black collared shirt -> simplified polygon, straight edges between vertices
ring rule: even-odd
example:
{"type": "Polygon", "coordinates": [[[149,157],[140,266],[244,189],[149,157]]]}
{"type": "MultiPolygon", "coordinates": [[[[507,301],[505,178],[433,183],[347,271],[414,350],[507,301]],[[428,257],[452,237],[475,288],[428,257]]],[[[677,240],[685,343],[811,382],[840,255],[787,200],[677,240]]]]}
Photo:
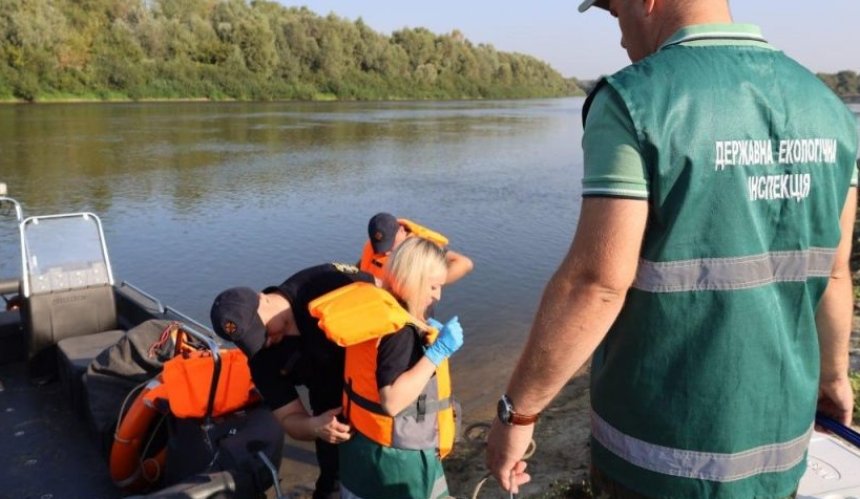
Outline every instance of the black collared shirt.
{"type": "Polygon", "coordinates": [[[279,293],[290,302],[301,339],[289,337],[257,354],[250,363],[254,381],[270,408],[276,409],[298,398],[294,387],[299,384],[307,386],[312,410],[315,415],[342,405],[344,358],[344,349],[329,341],[308,310],[308,304],[313,300],[331,291],[355,282],[374,282],[373,277],[351,265],[327,263],[305,269],[291,276],[279,286],[267,288],[264,293],[279,293]]]}

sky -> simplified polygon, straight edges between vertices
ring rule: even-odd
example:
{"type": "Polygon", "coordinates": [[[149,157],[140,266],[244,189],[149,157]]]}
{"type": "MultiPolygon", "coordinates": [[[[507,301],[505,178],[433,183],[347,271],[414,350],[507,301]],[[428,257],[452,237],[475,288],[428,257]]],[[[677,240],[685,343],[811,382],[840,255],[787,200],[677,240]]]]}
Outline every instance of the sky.
{"type": "MultiPolygon", "coordinates": [[[[349,20],[360,18],[375,31],[388,35],[401,28],[424,27],[437,34],[444,34],[458,28],[471,42],[489,44],[502,51],[528,54],[547,62],[564,76],[591,79],[614,72],[629,63],[626,53],[620,46],[620,33],[615,20],[605,11],[594,8],[581,15],[576,11],[580,0],[534,0],[530,2],[516,2],[508,0],[438,0],[419,2],[404,0],[308,0],[301,2],[278,0],[281,4],[293,6],[303,5],[322,16],[332,13],[349,20]]],[[[735,22],[759,24],[766,39],[813,71],[831,73],[846,69],[860,73],[860,0],[734,0],[731,4],[735,22]]]]}

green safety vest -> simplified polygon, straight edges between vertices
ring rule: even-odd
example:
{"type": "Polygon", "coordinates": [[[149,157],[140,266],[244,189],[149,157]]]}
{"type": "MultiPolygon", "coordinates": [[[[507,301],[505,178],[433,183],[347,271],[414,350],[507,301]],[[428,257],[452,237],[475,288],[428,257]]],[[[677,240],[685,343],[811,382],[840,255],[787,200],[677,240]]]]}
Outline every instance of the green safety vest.
{"type": "Polygon", "coordinates": [[[620,314],[594,356],[592,367],[592,457],[594,465],[613,479],[644,495],[664,497],[777,497],[792,494],[805,468],[805,457],[816,405],[820,361],[814,313],[825,289],[840,236],[839,219],[849,188],[857,150],[856,121],[840,100],[812,74],[780,52],[759,47],[722,45],[698,46],[671,45],[604,80],[622,98],[632,118],[649,181],[649,217],[635,281],[620,314]]]}

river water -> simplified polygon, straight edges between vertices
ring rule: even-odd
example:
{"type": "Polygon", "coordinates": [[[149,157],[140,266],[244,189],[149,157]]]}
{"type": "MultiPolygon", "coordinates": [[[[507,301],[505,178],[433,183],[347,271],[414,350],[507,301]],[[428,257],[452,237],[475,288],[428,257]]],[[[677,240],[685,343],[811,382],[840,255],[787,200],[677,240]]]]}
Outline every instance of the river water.
{"type": "MultiPolygon", "coordinates": [[[[470,419],[485,415],[504,387],[526,335],[543,287],[569,245],[578,215],[582,164],[580,115],[582,98],[545,100],[468,102],[324,103],[181,103],[30,105],[0,106],[0,178],[29,215],[91,210],[102,218],[116,277],[133,283],[204,323],[212,300],[220,290],[237,284],[258,288],[279,283],[296,270],[327,261],[357,262],[365,238],[367,218],[382,210],[418,221],[449,236],[452,248],[474,259],[475,272],[445,290],[436,317],[460,316],[467,343],[452,361],[455,387],[470,419]]],[[[12,225],[5,224],[0,235],[0,276],[16,275],[20,264],[12,225]]]]}
{"type": "MultiPolygon", "coordinates": [[[[0,179],[29,215],[91,210],[102,218],[115,274],[205,323],[212,300],[220,290],[237,284],[258,288],[279,283],[298,269],[328,261],[357,262],[366,236],[367,219],[380,210],[420,222],[449,236],[452,248],[473,258],[475,271],[445,290],[436,315],[443,320],[459,314],[467,342],[452,362],[456,390],[468,413],[489,408],[501,392],[525,337],[543,286],[566,250],[574,231],[580,198],[581,154],[580,98],[545,100],[472,102],[321,103],[183,103],[28,105],[0,106],[0,179]]],[[[0,235],[0,276],[16,276],[20,264],[12,225],[5,224],[0,235]]]]}

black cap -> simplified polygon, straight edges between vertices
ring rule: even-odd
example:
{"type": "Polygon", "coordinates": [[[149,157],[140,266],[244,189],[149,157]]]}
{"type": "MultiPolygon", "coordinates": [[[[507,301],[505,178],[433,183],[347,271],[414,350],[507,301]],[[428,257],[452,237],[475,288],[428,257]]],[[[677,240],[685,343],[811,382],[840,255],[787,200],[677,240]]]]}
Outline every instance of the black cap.
{"type": "Polygon", "coordinates": [[[266,341],[266,329],[258,313],[259,301],[259,294],[251,288],[243,287],[237,287],[225,290],[216,297],[212,306],[210,316],[214,331],[221,337],[233,343],[244,352],[249,359],[262,349],[266,341]]]}
{"type": "Polygon", "coordinates": [[[398,230],[400,225],[396,218],[388,213],[382,212],[373,216],[370,220],[368,226],[368,234],[373,251],[378,254],[387,252],[391,250],[398,230]]]}

